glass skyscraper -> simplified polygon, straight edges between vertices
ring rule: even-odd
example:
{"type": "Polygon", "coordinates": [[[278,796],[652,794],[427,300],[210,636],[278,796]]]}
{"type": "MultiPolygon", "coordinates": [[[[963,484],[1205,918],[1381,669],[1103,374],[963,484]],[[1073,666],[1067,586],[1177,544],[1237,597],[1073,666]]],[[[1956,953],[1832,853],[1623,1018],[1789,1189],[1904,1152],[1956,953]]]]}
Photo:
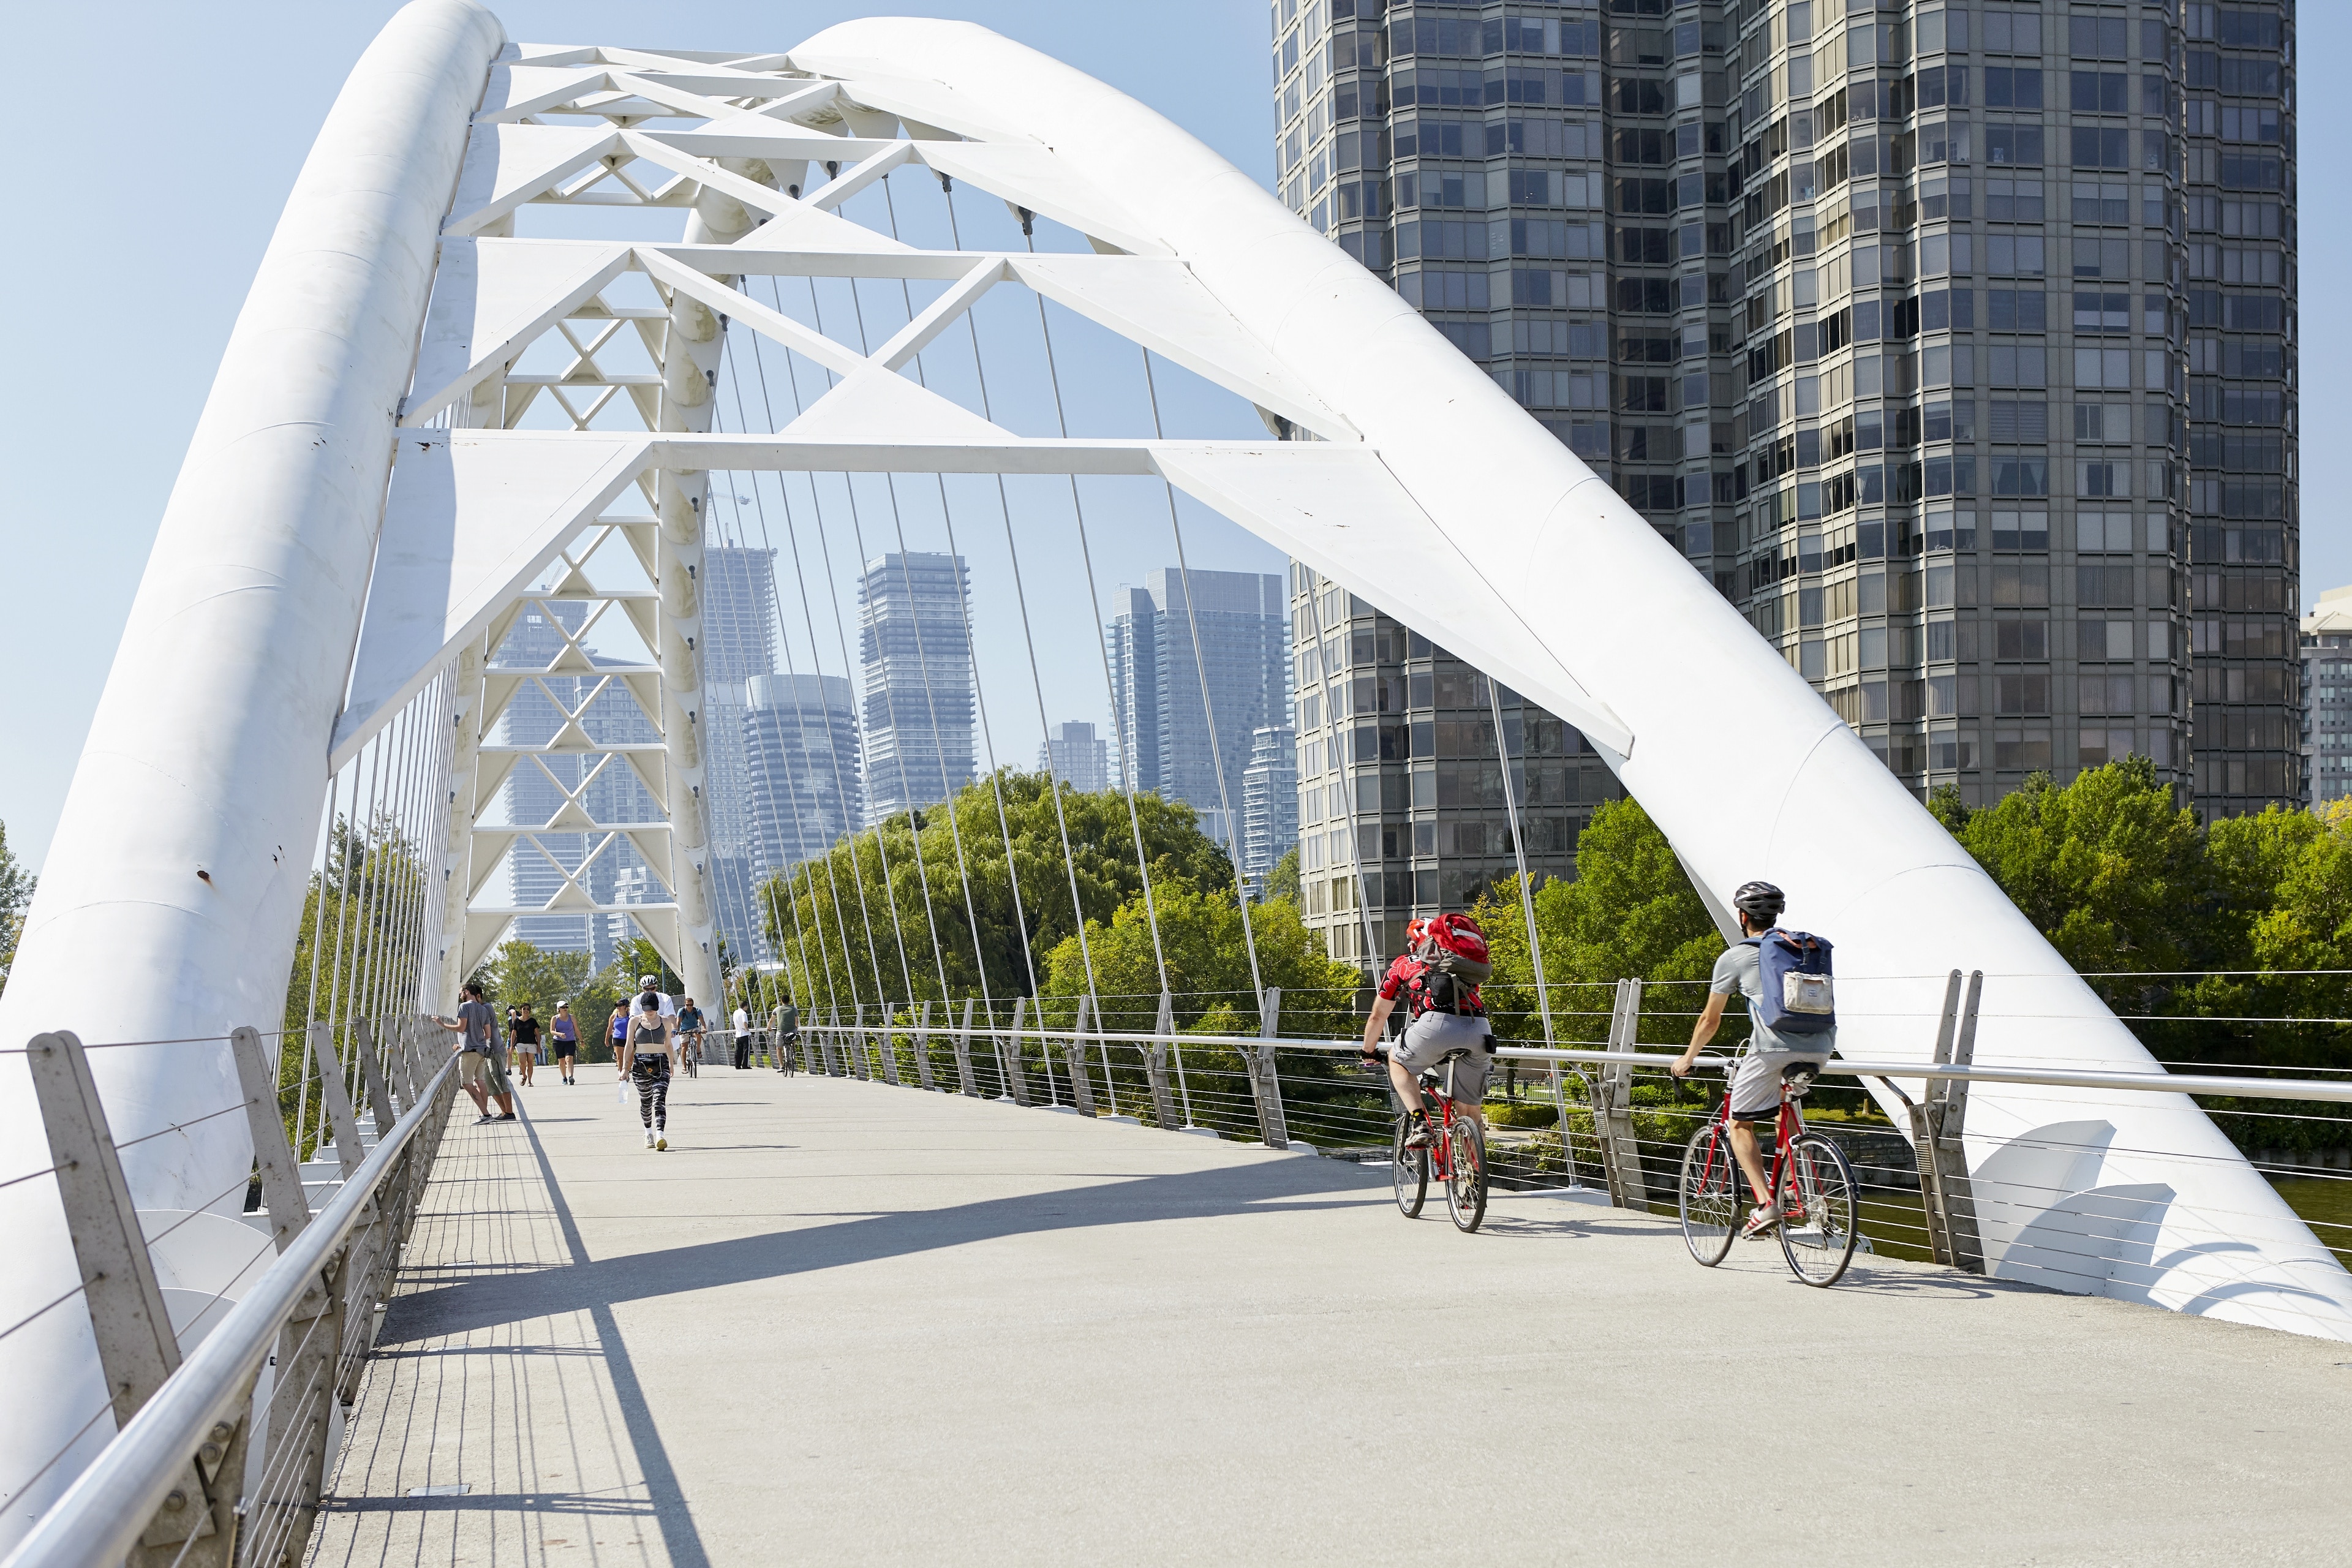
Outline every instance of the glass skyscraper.
{"type": "MultiPolygon", "coordinates": [[[[2271,4],[1931,5],[1905,0],[1469,4],[1273,0],[1278,190],[1291,207],[1381,276],[1607,479],[1800,669],[1917,794],[1947,784],[1985,804],[2045,767],[2060,775],[2137,751],[2210,816],[2298,799],[2292,9],[2271,4]]],[[[1304,763],[1321,736],[1301,713],[1302,807],[1315,795],[1304,763]]],[[[1372,614],[1359,626],[1375,650],[1393,625],[1372,614]]]]}
{"type": "Polygon", "coordinates": [[[701,571],[701,731],[706,744],[704,792],[708,805],[710,854],[708,879],[718,928],[739,952],[766,957],[762,927],[751,904],[757,856],[753,818],[753,784],[745,747],[748,682],[774,671],[777,626],[773,550],[707,543],[701,571]]]}
{"type": "Polygon", "coordinates": [[[863,822],[855,698],[850,681],[838,676],[771,674],[750,679],[742,723],[755,846],[755,884],[826,851],[863,822]]]}
{"type": "Polygon", "coordinates": [[[1227,815],[1241,813],[1255,730],[1287,723],[1290,698],[1287,628],[1282,577],[1249,573],[1160,568],[1147,573],[1143,588],[1121,587],[1112,595],[1113,617],[1107,628],[1119,743],[1135,787],[1193,805],[1208,836],[1230,852],[1240,824],[1227,815]]]}
{"type": "Polygon", "coordinates": [[[946,799],[976,777],[973,734],[976,697],[975,672],[967,628],[970,606],[970,575],[964,558],[940,552],[887,553],[867,562],[858,585],[865,811],[867,825],[946,799]]]}

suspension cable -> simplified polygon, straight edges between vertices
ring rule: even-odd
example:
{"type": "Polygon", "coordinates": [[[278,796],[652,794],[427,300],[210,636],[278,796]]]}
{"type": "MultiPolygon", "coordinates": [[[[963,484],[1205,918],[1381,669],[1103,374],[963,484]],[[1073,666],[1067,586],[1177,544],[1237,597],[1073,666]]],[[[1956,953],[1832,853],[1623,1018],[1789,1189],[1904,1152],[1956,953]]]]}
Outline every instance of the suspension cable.
{"type": "MultiPolygon", "coordinates": [[[[1380,962],[1383,948],[1376,940],[1370,918],[1360,847],[1355,818],[1355,807],[1351,799],[1347,805],[1347,826],[1345,836],[1349,849],[1354,897],[1367,960],[1371,963],[1372,984],[1381,984],[1380,962]]],[[[1319,665],[1325,635],[1321,612],[1321,598],[1325,581],[1308,568],[1308,604],[1319,665]]],[[[1338,769],[1344,782],[1349,775],[1338,769]]]]}
{"type": "MultiPolygon", "coordinates": [[[[1486,674],[1490,707],[1502,768],[1505,800],[1518,877],[1520,900],[1528,934],[1546,1049],[1556,1048],[1552,1016],[1549,1003],[1545,972],[1526,848],[1524,829],[1500,700],[1500,681],[1486,674]]],[[[1529,754],[1526,721],[1526,705],[1522,699],[1521,756],[1529,754]]],[[[1564,1147],[1567,1130],[1563,1127],[1561,1135],[1564,1147]]]]}
{"type": "MultiPolygon", "coordinates": [[[[951,792],[946,796],[947,813],[967,910],[968,924],[972,940],[982,1000],[993,1029],[993,1005],[990,992],[984,946],[961,831],[960,817],[951,792]]],[[[940,731],[936,699],[932,691],[919,616],[914,617],[919,668],[922,675],[935,743],[940,731]]],[[[768,426],[774,429],[774,411],[764,370],[764,345],[755,340],[753,355],[768,426]]],[[[894,523],[901,556],[902,579],[905,583],[911,605],[914,596],[911,576],[906,559],[908,552],[903,525],[898,523],[894,506],[894,523]]],[[[798,372],[787,349],[788,386],[793,397],[794,418],[799,417],[803,409],[798,385],[798,372]]],[[[769,284],[775,309],[782,315],[780,286],[772,275],[769,284]]],[[[939,763],[942,789],[946,789],[945,758],[941,752],[939,763]]],[[[946,989],[943,963],[941,956],[943,1000],[946,989]]],[[[975,691],[977,688],[976,659],[973,663],[975,691]]],[[[971,659],[971,649],[967,639],[967,658],[971,659]]],[[[950,564],[957,559],[950,549],[950,564]]],[[[919,865],[919,835],[917,835],[919,865]]],[[[960,582],[957,597],[961,597],[960,582]]],[[[929,897],[926,882],[927,912],[929,897]]],[[[942,501],[945,496],[942,479],[942,501]]],[[[782,490],[781,477],[778,487],[782,490]]]]}
{"type": "MultiPolygon", "coordinates": [[[[897,778],[901,795],[906,799],[909,836],[915,849],[919,889],[938,968],[942,1002],[948,997],[945,973],[935,915],[932,910],[926,866],[923,862],[914,797],[916,793],[910,783],[906,732],[897,718],[895,687],[890,652],[877,635],[876,654],[881,665],[885,710],[895,738],[897,778]]],[[[908,595],[908,615],[917,644],[919,668],[920,664],[920,616],[911,578],[911,569],[901,548],[900,575],[908,595]]],[[[842,479],[849,495],[853,534],[862,574],[868,557],[863,537],[862,521],[853,479],[845,471],[842,479]]],[[[870,355],[870,344],[856,279],[851,279],[849,282],[861,355],[870,355]]],[[[940,775],[942,800],[949,798],[945,787],[945,761],[936,721],[936,710],[932,705],[932,722],[929,733],[930,752],[940,775]]],[[[885,475],[895,530],[899,513],[894,475],[885,475]]],[[[914,990],[909,969],[906,976],[910,1012],[914,1005],[914,990]]],[[[877,844],[887,828],[887,820],[877,826],[877,844]]],[[[901,970],[906,970],[906,954],[901,936],[901,970]]],[[[929,686],[926,679],[926,700],[929,704],[929,686]]],[[[815,295],[811,279],[812,304],[815,295]]],[[[887,175],[883,181],[887,192],[887,175]]]]}
{"type": "MultiPolygon", "coordinates": [[[[1248,890],[1243,873],[1236,823],[1232,811],[1200,636],[1188,563],[1173,486],[1161,478],[1179,561],[1179,567],[1212,755],[1235,883],[1236,901],[1239,908],[1261,1024],[1264,1020],[1265,988],[1250,917],[1248,890]]],[[[1150,351],[1138,345],[1142,357],[1156,439],[1165,440],[1150,351]]]]}

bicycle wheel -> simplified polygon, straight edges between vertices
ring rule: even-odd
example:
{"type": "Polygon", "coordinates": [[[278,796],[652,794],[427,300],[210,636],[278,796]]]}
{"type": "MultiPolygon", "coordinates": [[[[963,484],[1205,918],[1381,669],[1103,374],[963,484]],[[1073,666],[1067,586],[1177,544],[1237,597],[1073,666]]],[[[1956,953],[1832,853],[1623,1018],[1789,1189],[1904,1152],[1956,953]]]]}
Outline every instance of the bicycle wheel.
{"type": "Polygon", "coordinates": [[[1399,1115],[1392,1138],[1392,1176],[1396,1203],[1406,1218],[1417,1217],[1424,1205],[1429,1173],[1429,1152],[1425,1149],[1409,1149],[1404,1144],[1412,1120],[1409,1115],[1399,1115]]]}
{"type": "Polygon", "coordinates": [[[1449,1212],[1457,1228],[1466,1234],[1475,1232],[1482,1222],[1486,1204],[1487,1189],[1483,1135],[1477,1123],[1465,1119],[1456,1121],[1448,1131],[1449,1151],[1446,1194],[1449,1212]]]}
{"type": "Polygon", "coordinates": [[[1790,1268],[1804,1282],[1823,1289],[1836,1282],[1846,1270],[1857,1243],[1857,1184],[1849,1163],[1835,1143],[1820,1134],[1805,1133],[1791,1142],[1780,1188],[1780,1205],[1788,1215],[1779,1228],[1781,1247],[1790,1268]]]}
{"type": "Polygon", "coordinates": [[[1684,1154],[1678,1196],[1682,1228],[1686,1246],[1696,1260],[1707,1268],[1719,1264],[1729,1250],[1740,1218],[1739,1175],[1736,1160],[1721,1124],[1710,1121],[1691,1137],[1684,1154]]]}

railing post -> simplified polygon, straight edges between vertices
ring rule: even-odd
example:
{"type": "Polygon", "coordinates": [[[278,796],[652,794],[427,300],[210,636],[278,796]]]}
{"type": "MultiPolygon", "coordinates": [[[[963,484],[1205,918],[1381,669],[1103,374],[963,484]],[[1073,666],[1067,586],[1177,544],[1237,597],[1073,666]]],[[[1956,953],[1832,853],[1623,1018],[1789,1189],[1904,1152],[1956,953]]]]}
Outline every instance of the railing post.
{"type": "Polygon", "coordinates": [[[1251,1079],[1257,1104],[1262,1139],[1268,1149],[1287,1149],[1286,1121],[1280,1096],[1275,1042],[1277,1036],[1282,994],[1281,987],[1266,987],[1261,998],[1261,1039],[1251,1057],[1251,1079]]]}
{"type": "Polygon", "coordinates": [[[240,1026],[230,1033],[232,1054],[246,1104],[265,1207],[270,1216],[277,1250],[281,1253],[309,1223],[310,1213],[278,1104],[276,1064],[268,1058],[257,1030],[240,1026]]]}
{"type": "MultiPolygon", "coordinates": [[[[1592,1094],[1592,1117],[1612,1205],[1624,1209],[1647,1210],[1647,1189],[1630,1109],[1633,1064],[1614,1061],[1604,1066],[1597,1076],[1592,1094]]],[[[1612,1053],[1631,1051],[1637,1037],[1643,980],[1633,978],[1618,980],[1607,1048],[1612,1053]]]]}
{"type": "Polygon", "coordinates": [[[855,1005],[850,1037],[852,1060],[851,1076],[862,1080],[869,1080],[871,1076],[871,1064],[867,1053],[865,1019],[866,1005],[861,1002],[855,1005]]]}
{"type": "MultiPolygon", "coordinates": [[[[1902,1096],[1909,1113],[1931,1254],[1937,1263],[1976,1273],[1983,1272],[1983,1259],[1963,1141],[1967,1090],[1965,1079],[1930,1079],[1918,1103],[1902,1096]]],[[[1948,973],[1935,1054],[1936,1064],[1965,1067],[1970,1065],[1983,977],[1981,971],[1969,973],[1963,1001],[1961,971],[1948,973]]]]}
{"type": "Polygon", "coordinates": [[[971,1054],[971,1022],[976,998],[967,997],[964,1004],[961,1026],[953,1037],[953,1050],[960,1092],[968,1097],[978,1097],[971,1054]]]}
{"type": "Polygon", "coordinates": [[[1099,1001],[1090,994],[1098,1051],[1105,1072],[1105,1091],[1110,1117],[1117,1121],[1139,1124],[1139,1119],[1120,1115],[1115,1078],[1099,1001]]]}
{"type": "Polygon", "coordinates": [[[892,1086],[901,1086],[901,1079],[896,1051],[894,1033],[895,1010],[892,1004],[885,1000],[880,1003],[879,1044],[884,1081],[892,1086]]]}
{"type": "Polygon", "coordinates": [[[920,1001],[914,1025],[914,1058],[920,1089],[929,1092],[936,1088],[929,1052],[929,1023],[933,1001],[928,998],[920,1001]]]}
{"type": "Polygon", "coordinates": [[[376,1029],[371,1022],[361,1020],[354,1025],[362,1086],[373,1109],[376,1132],[379,1137],[388,1133],[399,1117],[377,1059],[376,1029]]]}
{"type": "Polygon", "coordinates": [[[1571,1189],[1581,1188],[1575,1164],[1570,1135],[1570,1117],[1564,1085],[1567,1064],[1556,1061],[1549,1064],[1552,1093],[1555,1102],[1563,1174],[1567,1185],[1571,1189]]]}
{"type": "Polygon", "coordinates": [[[1021,1053],[1021,1044],[1027,997],[1019,995],[1015,1000],[1009,1049],[1003,1050],[1002,1059],[1005,1062],[1006,1079],[1014,1103],[1026,1108],[1031,1104],[1031,1091],[1021,1053]]]}
{"type": "Polygon", "coordinates": [[[357,1171],[363,1159],[353,1107],[341,1077],[341,1066],[333,1043],[330,1026],[321,1020],[309,1025],[308,1040],[322,1079],[320,1098],[331,1125],[343,1179],[349,1180],[357,1171]]]}
{"type": "Polygon", "coordinates": [[[1069,1074],[1075,1109],[1082,1115],[1091,1118],[1098,1113],[1085,1058],[1083,1037],[1091,1000],[1090,995],[1081,994],[1077,1001],[1072,1031],[1064,1047],[1065,1060],[1069,1074]]]}
{"type": "MultiPolygon", "coordinates": [[[[34,1037],[26,1052],[84,1297],[118,1429],[124,1426],[180,1364],[180,1350],[84,1048],[75,1035],[62,1031],[34,1037]]],[[[134,1568],[174,1562],[193,1536],[202,1543],[186,1551],[186,1562],[227,1563],[242,1458],[236,1476],[224,1478],[225,1497],[212,1497],[193,1461],[142,1537],[134,1568]]],[[[210,1447],[216,1461],[232,1434],[221,1431],[210,1447]]]]}
{"type": "Polygon", "coordinates": [[[1168,1068],[1168,1058],[1172,1042],[1172,997],[1162,992],[1153,1038],[1148,1049],[1146,1063],[1151,1100],[1158,1124],[1162,1130],[1176,1131],[1183,1124],[1177,1120],[1175,1105],[1171,1094],[1168,1068]]]}

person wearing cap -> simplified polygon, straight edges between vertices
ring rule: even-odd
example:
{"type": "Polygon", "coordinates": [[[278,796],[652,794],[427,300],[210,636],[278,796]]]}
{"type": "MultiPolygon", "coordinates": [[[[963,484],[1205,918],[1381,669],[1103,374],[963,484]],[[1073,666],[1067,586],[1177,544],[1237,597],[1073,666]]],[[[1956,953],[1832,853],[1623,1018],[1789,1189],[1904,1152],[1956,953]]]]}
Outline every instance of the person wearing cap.
{"type": "Polygon", "coordinates": [[[562,1083],[572,1084],[579,1036],[578,1023],[570,1011],[568,999],[559,1000],[556,1012],[549,1021],[553,1050],[562,1083]]]}

